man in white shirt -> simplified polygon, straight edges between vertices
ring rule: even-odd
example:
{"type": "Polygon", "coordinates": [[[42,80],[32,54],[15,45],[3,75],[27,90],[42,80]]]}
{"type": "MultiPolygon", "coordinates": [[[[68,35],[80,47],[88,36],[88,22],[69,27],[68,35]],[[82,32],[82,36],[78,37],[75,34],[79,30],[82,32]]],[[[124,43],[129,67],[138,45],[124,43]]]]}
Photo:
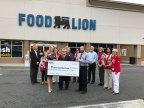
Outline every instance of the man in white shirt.
{"type": "Polygon", "coordinates": [[[90,51],[88,54],[88,58],[87,58],[89,62],[88,71],[88,83],[94,84],[95,82],[95,74],[97,59],[97,54],[94,50],[94,48],[92,45],[90,51]],[[92,77],[92,78],[91,79],[91,77],[92,77]]]}
{"type": "Polygon", "coordinates": [[[81,91],[81,94],[85,94],[87,91],[87,64],[88,66],[87,54],[84,49],[84,46],[81,46],[80,49],[80,55],[77,61],[79,61],[80,65],[79,79],[79,87],[77,91],[81,91]]]}

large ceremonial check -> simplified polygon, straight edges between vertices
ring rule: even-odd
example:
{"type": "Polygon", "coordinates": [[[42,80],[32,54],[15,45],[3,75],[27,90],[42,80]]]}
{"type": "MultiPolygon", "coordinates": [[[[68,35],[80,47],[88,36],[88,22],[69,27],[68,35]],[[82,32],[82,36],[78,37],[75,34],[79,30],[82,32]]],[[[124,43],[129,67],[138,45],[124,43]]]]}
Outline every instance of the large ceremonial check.
{"type": "Polygon", "coordinates": [[[79,76],[79,62],[71,61],[57,61],[49,60],[48,63],[48,68],[47,75],[51,75],[64,76],[79,76]]]}

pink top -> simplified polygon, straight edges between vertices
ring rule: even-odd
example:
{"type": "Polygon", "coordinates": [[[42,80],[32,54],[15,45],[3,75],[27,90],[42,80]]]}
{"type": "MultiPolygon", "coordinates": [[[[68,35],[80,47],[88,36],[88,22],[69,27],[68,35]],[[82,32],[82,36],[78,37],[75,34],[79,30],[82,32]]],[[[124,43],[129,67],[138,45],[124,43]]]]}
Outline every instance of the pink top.
{"type": "Polygon", "coordinates": [[[112,57],[112,68],[111,68],[113,72],[114,72],[116,73],[121,72],[120,60],[120,56],[116,55],[112,57]]]}
{"type": "Polygon", "coordinates": [[[47,60],[49,59],[42,57],[41,58],[39,66],[41,72],[47,69],[47,60]]]}
{"type": "Polygon", "coordinates": [[[112,54],[106,54],[105,59],[105,69],[111,69],[112,58],[112,54]]]}

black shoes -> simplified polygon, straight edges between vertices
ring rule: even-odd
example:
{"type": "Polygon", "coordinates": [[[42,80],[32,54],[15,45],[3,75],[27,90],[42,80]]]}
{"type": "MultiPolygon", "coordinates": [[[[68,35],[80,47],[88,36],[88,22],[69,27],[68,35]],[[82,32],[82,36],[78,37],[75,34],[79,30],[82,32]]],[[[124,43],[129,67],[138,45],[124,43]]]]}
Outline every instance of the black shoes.
{"type": "Polygon", "coordinates": [[[104,90],[108,90],[108,87],[104,87],[104,90]]]}
{"type": "Polygon", "coordinates": [[[65,87],[65,90],[68,90],[68,87],[65,87]]]}
{"type": "Polygon", "coordinates": [[[64,88],[59,88],[60,91],[64,90],[62,89],[64,88]]]}
{"type": "Polygon", "coordinates": [[[88,81],[87,84],[90,84],[88,83],[93,84],[94,84],[93,80],[92,82],[88,81]]]}
{"type": "MultiPolygon", "coordinates": [[[[65,87],[65,90],[68,90],[68,87],[65,87]]],[[[59,88],[60,91],[64,89],[63,88],[59,88]]]]}
{"type": "Polygon", "coordinates": [[[113,95],[118,95],[120,93],[115,93],[114,91],[113,95]]]}
{"type": "Polygon", "coordinates": [[[35,82],[31,82],[32,85],[34,85],[39,83],[41,83],[37,81],[35,82]]]}
{"type": "Polygon", "coordinates": [[[87,89],[83,90],[82,89],[81,94],[86,94],[87,93],[87,89]]]}
{"type": "Polygon", "coordinates": [[[118,95],[120,93],[113,92],[115,91],[110,92],[114,95],[118,95]]]}
{"type": "Polygon", "coordinates": [[[35,83],[41,83],[37,81],[36,81],[35,83]]]}
{"type": "Polygon", "coordinates": [[[35,85],[35,83],[30,83],[33,85],[35,85]]]}
{"type": "Polygon", "coordinates": [[[77,92],[83,91],[79,89],[75,90],[77,92]]]}
{"type": "Polygon", "coordinates": [[[100,86],[103,86],[103,84],[101,83],[97,84],[100,86]]]}
{"type": "Polygon", "coordinates": [[[89,83],[92,84],[94,84],[94,82],[89,83]]]}
{"type": "Polygon", "coordinates": [[[81,94],[86,94],[87,93],[87,89],[85,90],[83,90],[77,89],[76,92],[81,92],[81,94]]]}

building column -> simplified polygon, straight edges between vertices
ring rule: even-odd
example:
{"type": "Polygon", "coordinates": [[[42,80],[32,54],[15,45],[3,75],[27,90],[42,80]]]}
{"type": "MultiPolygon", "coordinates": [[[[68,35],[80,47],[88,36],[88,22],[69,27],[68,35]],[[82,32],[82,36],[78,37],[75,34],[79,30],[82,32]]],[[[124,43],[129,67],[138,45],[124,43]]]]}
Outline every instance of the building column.
{"type": "Polygon", "coordinates": [[[136,63],[137,65],[141,65],[142,58],[141,57],[141,45],[137,45],[135,54],[136,56],[135,55],[136,59],[136,63]]]}
{"type": "Polygon", "coordinates": [[[118,50],[120,54],[121,49],[119,44],[118,46],[117,44],[116,49],[118,49],[118,50]]]}
{"type": "Polygon", "coordinates": [[[144,45],[141,45],[141,65],[143,65],[144,67],[144,45]]]}
{"type": "Polygon", "coordinates": [[[139,65],[144,65],[144,54],[143,56],[144,50],[144,46],[142,45],[136,45],[134,52],[135,51],[136,64],[139,65]]]}
{"type": "Polygon", "coordinates": [[[24,62],[25,66],[29,66],[29,62],[30,58],[29,56],[30,50],[30,42],[26,40],[23,42],[23,64],[24,62]]]}
{"type": "Polygon", "coordinates": [[[30,45],[29,41],[24,41],[23,44],[23,57],[24,59],[25,55],[29,53],[30,51],[30,45]]]}

